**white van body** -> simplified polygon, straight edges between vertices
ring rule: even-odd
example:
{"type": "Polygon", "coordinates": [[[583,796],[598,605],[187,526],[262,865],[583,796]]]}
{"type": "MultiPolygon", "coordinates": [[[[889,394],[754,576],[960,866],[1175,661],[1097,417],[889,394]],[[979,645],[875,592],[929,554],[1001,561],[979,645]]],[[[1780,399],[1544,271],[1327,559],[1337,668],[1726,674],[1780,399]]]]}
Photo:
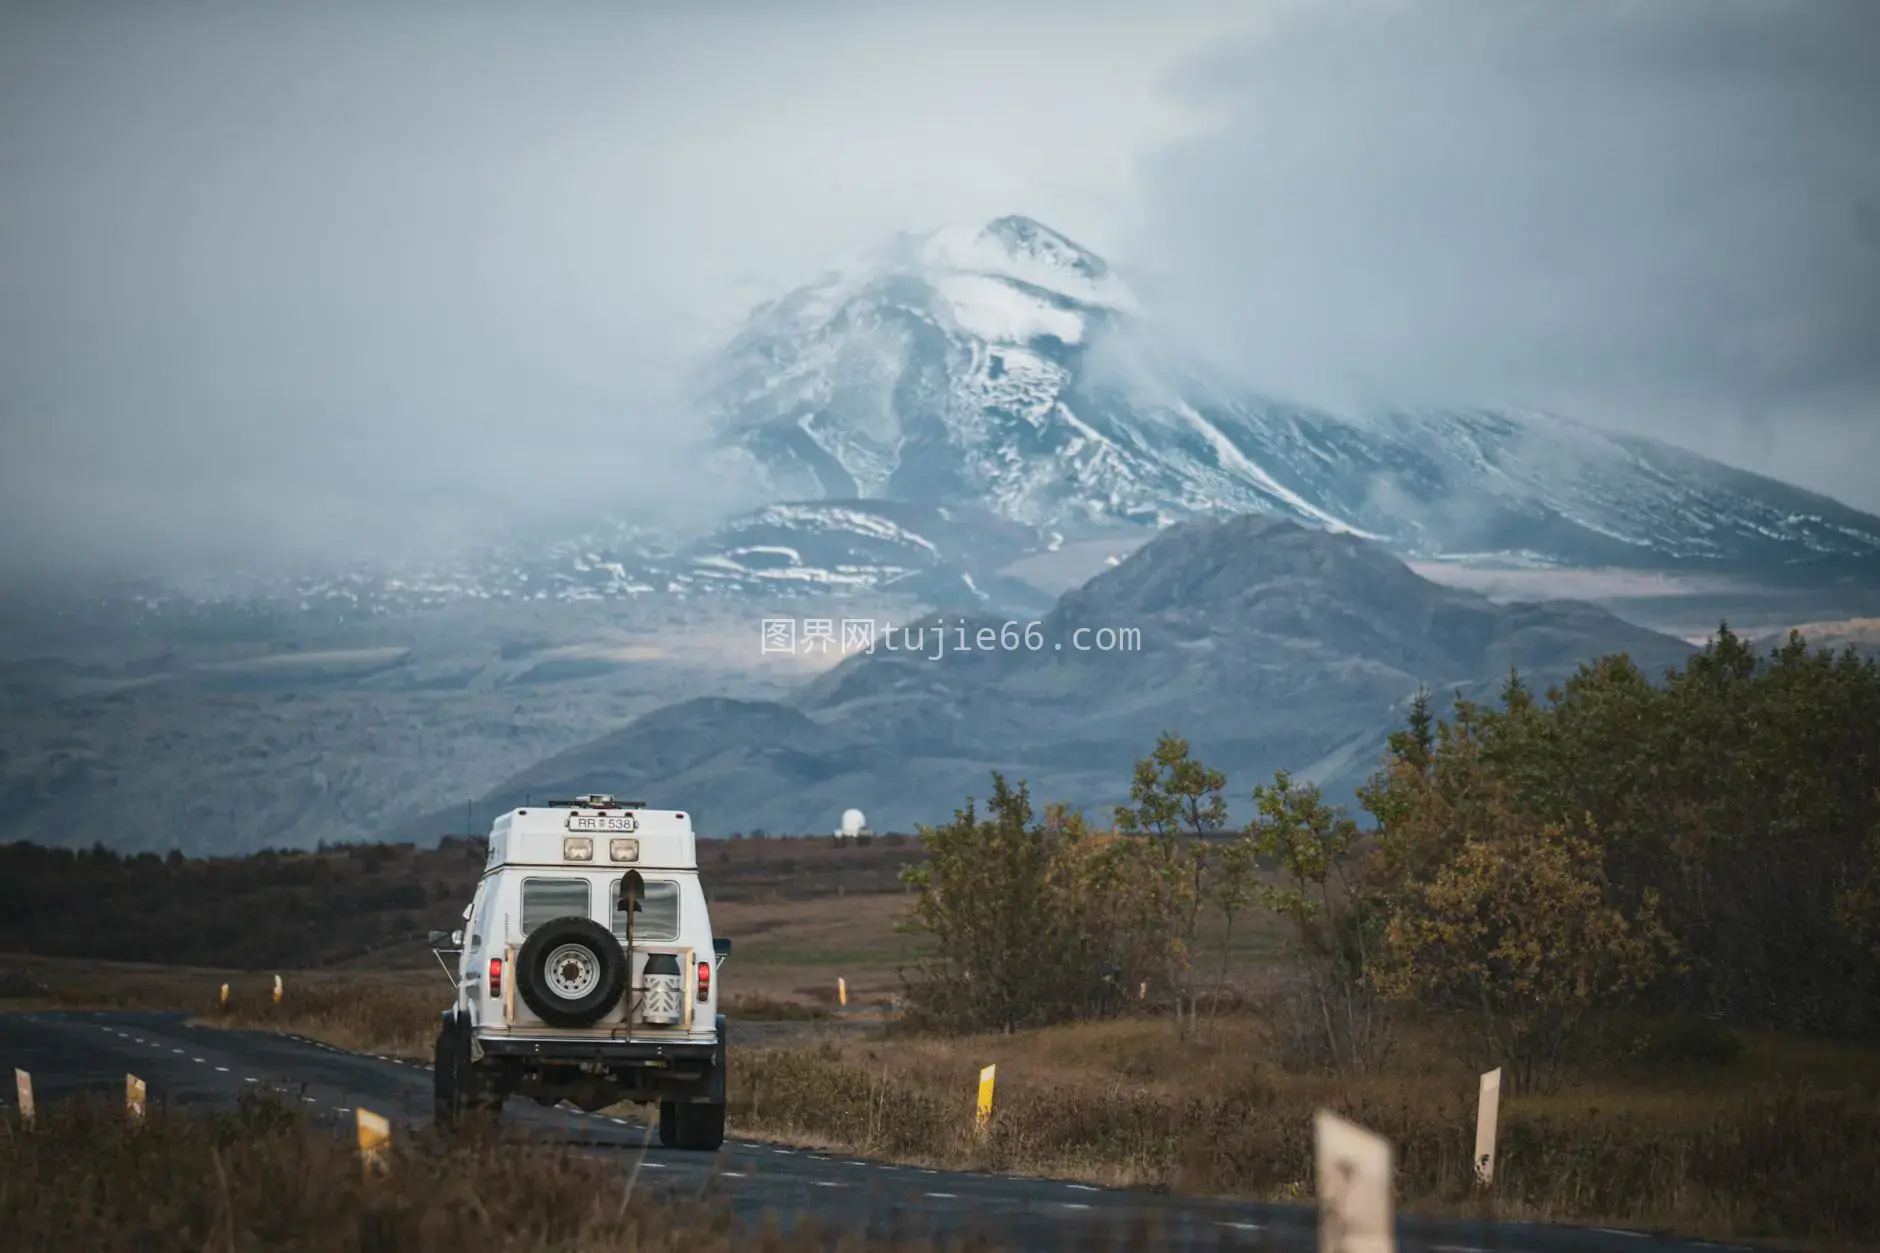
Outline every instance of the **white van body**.
{"type": "Polygon", "coordinates": [[[694,830],[685,811],[655,810],[601,795],[510,810],[493,821],[483,876],[464,915],[454,1005],[446,1013],[438,1044],[438,1108],[443,1122],[471,1109],[495,1109],[510,1094],[595,1109],[621,1101],[660,1101],[662,1140],[714,1148],[722,1141],[725,1031],[717,973],[729,942],[715,942],[706,898],[699,879],[694,830]],[[631,882],[640,908],[623,908],[623,885],[631,882]]]}

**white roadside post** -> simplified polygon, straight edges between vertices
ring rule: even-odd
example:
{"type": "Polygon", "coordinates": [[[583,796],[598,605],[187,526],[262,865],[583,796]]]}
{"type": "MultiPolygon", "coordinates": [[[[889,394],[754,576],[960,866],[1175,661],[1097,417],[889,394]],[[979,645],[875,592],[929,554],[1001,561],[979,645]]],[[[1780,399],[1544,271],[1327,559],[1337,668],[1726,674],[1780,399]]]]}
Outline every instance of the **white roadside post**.
{"type": "Polygon", "coordinates": [[[1474,1161],[1476,1175],[1479,1183],[1484,1186],[1492,1184],[1501,1078],[1500,1067],[1480,1076],[1480,1083],[1474,1161]]]}
{"type": "Polygon", "coordinates": [[[274,976],[273,997],[273,1002],[277,1005],[281,1003],[283,996],[283,986],[281,977],[278,974],[274,976]]]}
{"type": "Polygon", "coordinates": [[[132,1124],[140,1124],[144,1121],[146,1109],[146,1085],[144,1080],[131,1074],[127,1074],[125,1088],[127,1114],[132,1124]]]}
{"type": "Polygon", "coordinates": [[[1395,1253],[1392,1189],[1393,1155],[1388,1140],[1322,1109],[1315,1116],[1315,1187],[1319,1204],[1319,1253],[1395,1253]]]}
{"type": "Polygon", "coordinates": [[[16,1088],[22,1126],[30,1129],[34,1125],[36,1111],[30,1074],[22,1069],[15,1068],[16,1088]]]}
{"type": "Polygon", "coordinates": [[[383,1172],[386,1168],[386,1151],[390,1141],[390,1126],[386,1118],[363,1108],[357,1108],[356,1115],[357,1140],[363,1173],[369,1176],[375,1169],[383,1172]]]}
{"type": "Polygon", "coordinates": [[[222,1008],[226,1009],[229,998],[229,984],[225,982],[220,985],[219,996],[219,1002],[222,1008]]]}

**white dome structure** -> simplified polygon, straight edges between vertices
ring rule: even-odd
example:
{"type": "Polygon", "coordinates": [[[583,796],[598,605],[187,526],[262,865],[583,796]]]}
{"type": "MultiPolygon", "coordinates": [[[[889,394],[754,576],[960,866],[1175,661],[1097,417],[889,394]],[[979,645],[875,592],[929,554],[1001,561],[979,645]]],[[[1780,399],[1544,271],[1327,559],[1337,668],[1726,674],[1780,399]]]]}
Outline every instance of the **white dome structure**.
{"type": "Polygon", "coordinates": [[[866,833],[866,827],[864,813],[858,809],[850,808],[842,814],[840,835],[850,838],[866,833]]]}

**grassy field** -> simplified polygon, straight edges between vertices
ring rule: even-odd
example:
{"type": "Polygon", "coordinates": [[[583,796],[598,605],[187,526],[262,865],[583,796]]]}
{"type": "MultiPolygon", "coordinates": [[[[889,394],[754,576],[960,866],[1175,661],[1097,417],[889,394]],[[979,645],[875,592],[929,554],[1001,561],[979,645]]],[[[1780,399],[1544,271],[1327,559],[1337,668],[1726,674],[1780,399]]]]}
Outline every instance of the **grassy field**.
{"type": "Polygon", "coordinates": [[[381,1171],[366,1172],[347,1139],[313,1127],[297,1112],[259,1095],[232,1114],[194,1116],[154,1106],[142,1126],[130,1128],[115,1103],[82,1100],[46,1107],[29,1129],[8,1109],[0,1117],[0,1246],[23,1253],[184,1253],[282,1250],[291,1253],[421,1253],[498,1248],[516,1253],[596,1253],[626,1249],[642,1253],[729,1253],[733,1250],[798,1253],[839,1248],[858,1253],[906,1253],[939,1247],[916,1237],[891,1239],[829,1233],[806,1223],[786,1239],[775,1228],[739,1229],[722,1201],[677,1203],[652,1197],[615,1158],[598,1158],[548,1147],[461,1143],[447,1147],[423,1138],[394,1140],[381,1171]]]}
{"type": "MultiPolygon", "coordinates": [[[[1791,1238],[1822,1248],[1876,1247],[1880,1227],[1880,1054],[1766,1035],[1738,1035],[1739,1055],[1700,1050],[1590,1069],[1556,1096],[1504,1100],[1496,1184],[1486,1195],[1471,1185],[1475,1077],[1439,1028],[1403,1027],[1390,1067],[1372,1076],[1311,1075],[1285,1069],[1267,1024],[1256,1013],[1223,1013],[1183,1042],[1166,1019],[1144,1018],[999,1036],[940,1038],[896,1034],[881,1004],[896,990],[894,967],[910,950],[892,926],[908,899],[895,891],[796,900],[762,893],[714,907],[718,930],[738,940],[720,986],[734,1023],[732,1125],[743,1133],[928,1165],[1004,1171],[1267,1200],[1310,1198],[1312,1111],[1328,1106],[1389,1136],[1399,1149],[1399,1204],[1406,1210],[1649,1227],[1718,1239],[1791,1238]],[[973,1096],[980,1067],[999,1065],[993,1120],[983,1138],[973,1131],[973,1096]],[[836,977],[848,979],[850,1008],[834,1008],[836,977]]],[[[7,961],[14,977],[45,985],[36,999],[0,1000],[0,1008],[35,1004],[189,1009],[206,1022],[295,1032],[357,1050],[427,1059],[450,985],[435,964],[429,969],[286,972],[283,1004],[271,1004],[272,975],[19,957],[7,961]],[[222,1011],[215,991],[229,981],[232,1004],[222,1011]]],[[[1239,987],[1268,965],[1277,937],[1271,929],[1243,928],[1227,970],[1239,987]]]]}
{"type": "Polygon", "coordinates": [[[1754,1035],[1735,1061],[1685,1069],[1589,1073],[1556,1097],[1503,1100],[1496,1182],[1484,1195],[1471,1176],[1476,1076],[1453,1062],[1440,1031],[1408,1031],[1397,1062],[1371,1076],[1296,1075],[1275,1065],[1273,1042],[1259,1018],[1237,1015],[1206,1023],[1185,1043],[1166,1021],[1134,1020],[995,1036],[828,1041],[813,1049],[758,1050],[741,1057],[736,1086],[739,1125],[785,1139],[939,1166],[1004,1171],[1269,1200],[1299,1200],[1312,1196],[1312,1112],[1326,1106],[1388,1136],[1398,1148],[1400,1206],[1421,1212],[1615,1224],[1727,1239],[1787,1236],[1863,1248],[1880,1238],[1880,1202],[1870,1185],[1880,1174],[1880,1055],[1754,1035]],[[974,1134],[972,1112],[979,1068],[998,1064],[993,1116],[986,1136],[974,1134]]]}

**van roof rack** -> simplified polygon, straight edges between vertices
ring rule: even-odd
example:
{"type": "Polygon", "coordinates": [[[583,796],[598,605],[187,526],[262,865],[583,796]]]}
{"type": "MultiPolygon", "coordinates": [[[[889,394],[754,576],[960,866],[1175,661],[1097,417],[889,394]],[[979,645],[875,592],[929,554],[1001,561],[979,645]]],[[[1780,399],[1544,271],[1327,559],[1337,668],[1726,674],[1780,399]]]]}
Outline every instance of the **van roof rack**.
{"type": "Polygon", "coordinates": [[[644,801],[635,800],[619,801],[605,794],[590,794],[566,800],[552,800],[547,803],[549,808],[602,808],[643,809],[647,806],[644,801]]]}

